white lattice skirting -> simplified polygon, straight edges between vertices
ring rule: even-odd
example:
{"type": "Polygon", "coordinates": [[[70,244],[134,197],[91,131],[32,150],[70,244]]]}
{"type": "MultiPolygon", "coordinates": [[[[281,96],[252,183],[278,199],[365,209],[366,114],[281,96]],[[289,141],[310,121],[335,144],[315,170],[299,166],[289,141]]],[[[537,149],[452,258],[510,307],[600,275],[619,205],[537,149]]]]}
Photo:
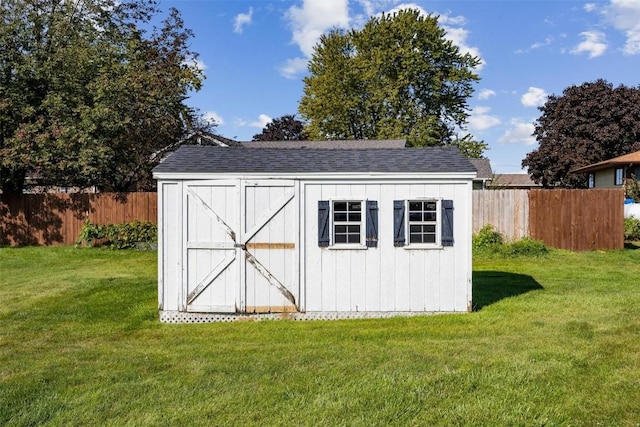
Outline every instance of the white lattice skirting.
{"type": "Polygon", "coordinates": [[[164,323],[203,323],[222,322],[245,321],[282,320],[330,320],[353,319],[363,319],[405,317],[422,316],[438,314],[445,314],[445,312],[317,312],[295,313],[275,313],[253,314],[231,313],[191,313],[175,311],[160,311],[160,321],[164,323]]]}

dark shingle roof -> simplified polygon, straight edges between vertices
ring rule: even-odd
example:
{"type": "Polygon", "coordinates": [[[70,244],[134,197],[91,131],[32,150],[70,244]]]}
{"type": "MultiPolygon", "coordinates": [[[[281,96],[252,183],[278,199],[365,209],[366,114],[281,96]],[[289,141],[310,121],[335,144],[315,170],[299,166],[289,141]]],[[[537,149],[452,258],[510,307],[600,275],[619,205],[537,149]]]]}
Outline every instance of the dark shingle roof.
{"type": "Polygon", "coordinates": [[[259,148],[248,149],[207,146],[182,146],[154,169],[154,173],[339,173],[386,172],[390,173],[449,172],[476,172],[474,166],[454,148],[440,147],[393,149],[343,149],[339,150],[317,149],[305,149],[259,148]]]}
{"type": "Polygon", "coordinates": [[[477,171],[477,179],[492,179],[493,173],[489,159],[470,159],[470,162],[476,167],[477,171]]]}
{"type": "Polygon", "coordinates": [[[291,148],[346,149],[370,149],[393,148],[405,148],[406,142],[403,138],[396,140],[341,140],[319,141],[304,141],[298,140],[276,141],[261,141],[241,142],[242,146],[246,148],[291,148]]]}

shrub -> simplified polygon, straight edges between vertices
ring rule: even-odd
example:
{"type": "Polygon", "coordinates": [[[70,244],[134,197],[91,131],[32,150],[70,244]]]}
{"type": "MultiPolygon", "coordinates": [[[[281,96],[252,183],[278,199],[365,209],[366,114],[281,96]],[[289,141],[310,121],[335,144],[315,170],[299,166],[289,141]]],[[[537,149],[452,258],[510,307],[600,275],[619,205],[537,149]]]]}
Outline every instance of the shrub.
{"type": "Polygon", "coordinates": [[[474,249],[490,249],[495,247],[504,243],[504,239],[500,232],[497,231],[493,225],[489,224],[483,226],[478,233],[472,237],[472,244],[474,249]]]}
{"type": "Polygon", "coordinates": [[[632,241],[640,241],[640,220],[634,217],[629,218],[625,218],[624,223],[624,236],[625,240],[632,241]]]}
{"type": "Polygon", "coordinates": [[[134,221],[129,223],[101,225],[94,224],[87,220],[76,242],[77,246],[82,245],[84,241],[89,246],[93,246],[97,241],[113,249],[128,249],[132,248],[145,249],[149,249],[154,247],[157,240],[157,226],[149,222],[134,221]]]}
{"type": "Polygon", "coordinates": [[[472,238],[472,242],[474,253],[478,255],[486,255],[504,257],[531,256],[529,257],[542,256],[548,254],[549,250],[542,241],[535,240],[525,237],[517,241],[506,244],[501,233],[497,231],[493,225],[487,224],[472,238]]]}

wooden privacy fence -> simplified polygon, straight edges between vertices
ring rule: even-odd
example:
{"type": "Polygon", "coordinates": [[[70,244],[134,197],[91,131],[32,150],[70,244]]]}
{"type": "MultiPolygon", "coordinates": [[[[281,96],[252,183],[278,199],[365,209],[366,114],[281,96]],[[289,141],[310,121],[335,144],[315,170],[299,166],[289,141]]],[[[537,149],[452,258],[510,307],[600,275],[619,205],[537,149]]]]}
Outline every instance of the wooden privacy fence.
{"type": "MultiPolygon", "coordinates": [[[[552,247],[573,250],[616,249],[622,248],[624,244],[623,192],[619,189],[591,189],[587,190],[474,190],[473,195],[473,232],[477,233],[485,224],[492,224],[509,240],[517,240],[526,236],[539,240],[552,247]]],[[[101,193],[97,194],[37,194],[0,198],[0,244],[21,245],[46,245],[73,244],[80,233],[84,222],[88,218],[92,223],[101,224],[130,222],[134,220],[157,222],[157,193],[101,193]]]]}
{"type": "Polygon", "coordinates": [[[86,218],[96,224],[122,223],[136,220],[157,223],[157,193],[134,193],[58,194],[48,193],[23,195],[9,197],[4,195],[0,200],[0,244],[19,245],[64,245],[73,244],[79,235],[86,218]]]}
{"type": "Polygon", "coordinates": [[[624,220],[623,191],[618,189],[558,190],[474,190],[473,195],[473,232],[477,233],[485,224],[492,224],[508,240],[517,240],[525,236],[542,241],[547,245],[552,247],[577,251],[600,249],[620,249],[624,247],[624,220]]]}

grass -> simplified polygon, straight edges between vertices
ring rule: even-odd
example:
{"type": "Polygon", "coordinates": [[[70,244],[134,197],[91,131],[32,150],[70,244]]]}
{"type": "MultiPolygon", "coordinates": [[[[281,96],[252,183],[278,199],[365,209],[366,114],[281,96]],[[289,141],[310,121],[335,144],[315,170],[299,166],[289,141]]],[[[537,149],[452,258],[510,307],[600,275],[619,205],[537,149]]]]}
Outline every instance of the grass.
{"type": "Polygon", "coordinates": [[[65,248],[1,248],[0,258],[0,425],[101,426],[177,425],[330,425],[359,426],[455,425],[638,426],[640,420],[640,250],[577,253],[555,252],[543,258],[474,259],[474,313],[467,314],[372,320],[292,322],[279,321],[170,325],[157,322],[156,252],[117,251],[65,248]]]}

